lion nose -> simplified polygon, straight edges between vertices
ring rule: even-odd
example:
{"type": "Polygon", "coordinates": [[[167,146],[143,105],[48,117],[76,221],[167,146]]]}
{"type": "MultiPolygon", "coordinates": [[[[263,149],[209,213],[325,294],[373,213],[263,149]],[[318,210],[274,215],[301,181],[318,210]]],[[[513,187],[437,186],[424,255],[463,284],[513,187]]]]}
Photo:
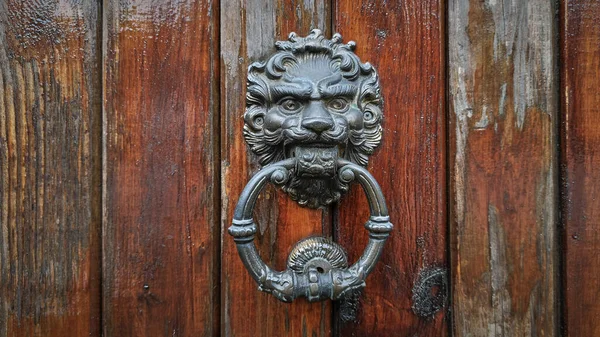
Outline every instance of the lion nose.
{"type": "Polygon", "coordinates": [[[322,107],[322,102],[314,101],[309,104],[307,108],[304,112],[301,124],[304,128],[311,130],[314,132],[319,133],[326,131],[330,129],[334,126],[334,121],[330,114],[322,107]]]}
{"type": "Polygon", "coordinates": [[[302,122],[302,126],[315,132],[320,133],[324,131],[326,131],[332,128],[333,126],[333,122],[331,119],[317,118],[304,118],[302,122]]]}

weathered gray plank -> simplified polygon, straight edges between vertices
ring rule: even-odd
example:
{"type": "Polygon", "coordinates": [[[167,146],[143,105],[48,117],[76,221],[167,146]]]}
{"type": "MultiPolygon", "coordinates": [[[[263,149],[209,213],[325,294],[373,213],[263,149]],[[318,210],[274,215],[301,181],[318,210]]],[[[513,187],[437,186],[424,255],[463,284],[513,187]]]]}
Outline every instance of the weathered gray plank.
{"type": "Polygon", "coordinates": [[[449,4],[449,37],[451,184],[451,238],[454,332],[460,336],[553,336],[558,334],[557,183],[557,32],[554,2],[545,0],[523,1],[480,1],[452,0],[449,4]]]}

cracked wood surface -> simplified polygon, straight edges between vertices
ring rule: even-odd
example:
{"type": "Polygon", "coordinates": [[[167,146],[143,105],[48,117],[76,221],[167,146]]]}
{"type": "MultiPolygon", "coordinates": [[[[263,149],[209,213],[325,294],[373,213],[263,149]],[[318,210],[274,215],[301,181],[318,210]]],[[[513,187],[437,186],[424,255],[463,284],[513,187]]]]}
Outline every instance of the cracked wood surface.
{"type": "Polygon", "coordinates": [[[98,41],[100,24],[98,7],[94,3],[66,1],[0,0],[0,336],[100,336],[100,303],[101,119],[100,57],[98,41]]]}
{"type": "MultiPolygon", "coordinates": [[[[598,222],[600,119],[598,87],[600,71],[600,5],[594,0],[487,0],[359,1],[341,0],[279,1],[139,0],[134,1],[0,0],[0,336],[414,336],[558,336],[561,321],[567,336],[598,336],[600,273],[598,222]],[[284,304],[258,290],[242,264],[227,229],[239,193],[258,167],[245,145],[242,134],[247,64],[267,57],[292,30],[304,36],[313,28],[321,28],[329,38],[336,31],[357,43],[357,55],[376,66],[381,78],[385,108],[383,145],[371,158],[370,169],[384,190],[395,227],[379,264],[369,278],[354,321],[343,323],[339,318],[340,307],[329,302],[284,304]],[[450,306],[429,310],[414,299],[439,294],[446,269],[452,285],[450,306]],[[559,229],[564,264],[558,269],[559,229]],[[438,276],[431,290],[421,281],[438,276]]],[[[363,225],[368,215],[365,198],[356,185],[334,212],[303,209],[271,186],[261,194],[255,214],[259,227],[256,243],[264,260],[281,270],[293,244],[305,236],[322,233],[335,236],[353,260],[361,254],[367,239],[363,225]]]]}
{"type": "Polygon", "coordinates": [[[557,182],[557,28],[555,24],[555,5],[549,1],[482,1],[450,0],[449,5],[449,24],[450,156],[450,208],[454,333],[459,336],[558,336],[557,182]]]}

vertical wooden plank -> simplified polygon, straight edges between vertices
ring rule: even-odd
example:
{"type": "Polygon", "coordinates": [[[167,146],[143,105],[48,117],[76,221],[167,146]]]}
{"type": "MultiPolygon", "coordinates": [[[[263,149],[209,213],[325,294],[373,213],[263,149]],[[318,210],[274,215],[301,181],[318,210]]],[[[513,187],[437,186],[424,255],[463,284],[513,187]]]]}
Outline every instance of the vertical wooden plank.
{"type": "Polygon", "coordinates": [[[0,0],[0,336],[100,336],[100,236],[101,122],[98,38],[99,30],[98,6],[94,2],[52,1],[24,1],[0,0]]]}
{"type": "Polygon", "coordinates": [[[561,86],[562,110],[561,131],[562,209],[564,255],[563,293],[565,298],[563,305],[566,336],[600,336],[600,304],[598,297],[600,290],[600,260],[598,252],[600,252],[600,220],[600,208],[598,202],[600,191],[600,101],[600,27],[598,20],[600,16],[600,2],[588,0],[569,0],[563,2],[561,10],[561,44],[562,56],[561,86]]]}
{"type": "MultiPolygon", "coordinates": [[[[339,322],[339,336],[443,336],[447,334],[444,304],[447,262],[446,255],[446,184],[444,96],[445,82],[444,55],[444,3],[438,0],[378,1],[338,0],[333,27],[348,40],[356,40],[357,52],[363,62],[368,61],[376,67],[379,73],[384,102],[383,143],[371,158],[369,168],[380,184],[387,201],[392,223],[396,225],[375,270],[367,279],[367,286],[361,298],[356,318],[350,323],[339,322]],[[429,282],[422,282],[429,276],[429,282]]],[[[363,224],[368,218],[368,207],[360,189],[355,186],[349,196],[341,202],[339,218],[336,224],[339,241],[348,251],[352,261],[359,257],[368,239],[363,224]]]]}
{"type": "MultiPolygon", "coordinates": [[[[313,303],[300,299],[291,304],[282,303],[271,295],[260,292],[241,262],[232,238],[227,232],[239,195],[251,176],[259,169],[257,159],[248,151],[242,135],[243,122],[242,115],[245,109],[245,90],[248,65],[255,61],[264,60],[275,51],[274,44],[276,40],[285,40],[290,32],[295,31],[301,35],[307,35],[312,28],[318,28],[324,31],[326,36],[330,37],[330,6],[327,0],[306,1],[284,0],[272,2],[250,0],[246,1],[221,1],[221,44],[222,142],[222,244],[222,336],[329,336],[331,331],[331,302],[313,303]]],[[[254,216],[259,228],[255,241],[262,258],[269,264],[280,270],[284,269],[287,256],[294,244],[299,240],[312,234],[331,233],[331,220],[327,212],[301,208],[284,193],[269,187],[259,198],[254,216]]]]}
{"type": "Polygon", "coordinates": [[[493,1],[450,0],[449,7],[450,134],[451,223],[452,287],[454,331],[458,336],[553,336],[558,335],[557,284],[557,174],[556,170],[557,146],[557,31],[555,21],[555,2],[543,0],[523,1],[513,0],[493,1]]]}
{"type": "Polygon", "coordinates": [[[104,4],[104,116],[105,120],[104,263],[104,336],[218,336],[219,306],[218,257],[219,251],[218,168],[218,3],[209,1],[176,0],[128,1],[106,0],[104,4]]]}

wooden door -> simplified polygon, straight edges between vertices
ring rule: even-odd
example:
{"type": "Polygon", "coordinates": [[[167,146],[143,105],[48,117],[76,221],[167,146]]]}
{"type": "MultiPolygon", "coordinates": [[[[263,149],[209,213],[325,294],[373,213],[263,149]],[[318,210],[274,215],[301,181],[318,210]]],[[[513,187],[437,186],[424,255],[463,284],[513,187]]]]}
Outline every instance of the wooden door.
{"type": "MultiPolygon", "coordinates": [[[[220,0],[0,0],[0,336],[450,336],[600,336],[598,215],[600,127],[600,3],[593,0],[402,0],[386,1],[364,0],[220,0]],[[227,230],[240,192],[260,165],[247,148],[242,135],[247,65],[266,58],[291,31],[304,35],[316,27],[329,38],[336,31],[357,44],[356,54],[378,68],[384,101],[383,141],[367,168],[381,184],[395,229],[351,316],[338,303],[298,300],[288,305],[260,291],[243,266],[227,230]]],[[[282,270],[292,245],[304,237],[321,233],[338,241],[354,261],[368,240],[363,225],[368,216],[367,202],[356,185],[338,205],[318,211],[302,208],[273,186],[261,193],[255,214],[259,227],[256,241],[263,260],[282,270]]]]}

